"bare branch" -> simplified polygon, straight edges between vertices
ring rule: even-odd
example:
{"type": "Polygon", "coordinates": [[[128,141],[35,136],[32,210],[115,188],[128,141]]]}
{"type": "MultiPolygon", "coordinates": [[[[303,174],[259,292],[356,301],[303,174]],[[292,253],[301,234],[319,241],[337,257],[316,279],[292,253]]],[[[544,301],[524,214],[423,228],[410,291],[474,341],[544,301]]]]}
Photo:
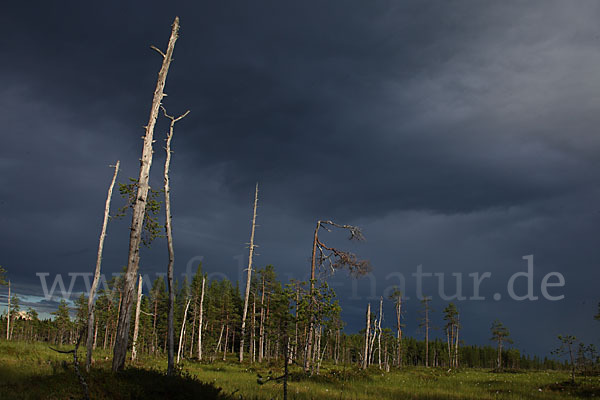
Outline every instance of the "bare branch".
{"type": "Polygon", "coordinates": [[[166,57],[165,53],[163,52],[155,46],[153,45],[152,45],[149,47],[157,52],[164,58],[166,57]]]}
{"type": "Polygon", "coordinates": [[[54,351],[63,354],[73,354],[73,365],[81,386],[84,392],[84,400],[90,400],[89,393],[89,389],[87,384],[80,370],[79,365],[77,354],[80,343],[82,339],[84,332],[84,328],[80,332],[79,336],[74,349],[66,351],[62,350],[55,349],[51,347],[48,347],[54,351]]]}

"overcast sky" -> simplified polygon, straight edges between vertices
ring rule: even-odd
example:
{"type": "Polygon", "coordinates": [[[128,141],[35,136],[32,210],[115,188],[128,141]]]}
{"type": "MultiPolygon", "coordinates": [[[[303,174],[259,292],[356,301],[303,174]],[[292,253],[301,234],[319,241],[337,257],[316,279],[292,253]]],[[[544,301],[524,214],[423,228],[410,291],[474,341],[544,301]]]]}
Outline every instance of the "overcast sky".
{"type": "MultiPolygon", "coordinates": [[[[45,300],[39,273],[47,273],[48,287],[60,273],[69,286],[69,273],[93,271],[111,163],[121,160],[120,182],[137,175],[143,135],[161,58],[149,45],[165,48],[175,14],[181,17],[181,29],[166,87],[165,105],[171,114],[192,113],[176,125],[171,172],[173,223],[177,276],[203,257],[205,271],[238,279],[249,236],[254,184],[260,182],[256,264],[273,264],[282,280],[307,278],[313,230],[318,218],[362,226],[367,241],[356,245],[345,241],[343,232],[323,233],[323,239],[372,260],[374,276],[355,281],[342,271],[329,279],[338,293],[349,333],[361,329],[367,302],[374,303],[402,275],[406,277],[406,334],[419,337],[417,287],[412,275],[420,264],[425,272],[446,273],[445,291],[457,291],[453,273],[462,273],[464,295],[473,296],[471,273],[492,273],[479,290],[486,300],[458,300],[465,343],[488,344],[490,323],[497,317],[511,330],[517,348],[544,355],[556,346],[556,334],[567,333],[598,344],[600,324],[592,319],[600,299],[600,207],[600,8],[598,2],[348,1],[195,2],[188,4],[140,2],[112,6],[106,2],[10,2],[0,14],[0,107],[2,144],[0,148],[0,261],[24,302],[47,312],[55,308],[59,296],[45,300]],[[534,255],[534,301],[513,301],[506,294],[509,276],[527,269],[526,255],[534,255]],[[551,295],[565,295],[561,301],[547,301],[540,293],[541,280],[549,272],[561,272],[566,284],[549,289],[551,295]]],[[[102,270],[108,274],[119,271],[127,260],[129,218],[109,223],[102,270]]],[[[167,250],[164,240],[157,240],[150,250],[143,248],[140,271],[150,276],[167,270],[167,250]]],[[[152,183],[156,189],[162,185],[164,119],[157,124],[152,183]]],[[[438,294],[437,278],[426,278],[423,291],[433,297],[435,325],[442,327],[441,310],[448,304],[438,294]]],[[[393,328],[393,308],[387,300],[385,324],[393,328]]],[[[517,278],[517,294],[526,292],[525,278],[517,278]]],[[[83,280],[75,281],[74,291],[84,291],[83,280]]],[[[115,194],[113,210],[123,203],[115,194]]]]}

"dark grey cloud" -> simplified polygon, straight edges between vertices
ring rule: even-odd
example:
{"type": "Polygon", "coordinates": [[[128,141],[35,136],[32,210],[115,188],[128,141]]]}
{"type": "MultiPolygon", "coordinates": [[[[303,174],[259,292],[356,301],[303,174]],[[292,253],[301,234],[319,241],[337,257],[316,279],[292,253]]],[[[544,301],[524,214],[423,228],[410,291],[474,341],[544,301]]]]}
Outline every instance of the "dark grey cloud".
{"type": "MultiPolygon", "coordinates": [[[[408,276],[419,265],[432,272],[493,272],[487,295],[504,290],[509,276],[524,267],[523,255],[535,254],[537,283],[546,272],[559,271],[566,277],[564,302],[462,302],[467,341],[485,341],[490,321],[500,315],[515,331],[519,345],[541,353],[551,348],[557,315],[569,319],[575,333],[593,342],[598,329],[589,323],[598,297],[593,285],[598,279],[598,197],[600,84],[596,74],[600,60],[597,4],[552,2],[478,4],[474,2],[270,2],[259,3],[86,5],[11,4],[0,17],[0,42],[4,61],[0,66],[5,82],[0,91],[2,145],[0,149],[0,264],[8,269],[19,293],[41,296],[36,272],[87,272],[93,267],[106,189],[114,160],[122,160],[121,181],[136,175],[142,135],[160,59],[148,46],[164,46],[174,14],[181,16],[182,27],[167,85],[166,105],[172,115],[191,109],[192,113],[176,127],[172,173],[174,226],[178,273],[196,256],[204,256],[206,269],[238,277],[237,255],[245,255],[254,182],[261,181],[258,264],[275,264],[282,278],[304,278],[307,272],[312,230],[318,217],[363,225],[368,242],[353,246],[330,234],[330,239],[372,259],[378,291],[393,281],[388,274],[401,271],[408,276]],[[547,341],[537,340],[539,331],[550,332],[547,341]]],[[[127,257],[128,220],[111,221],[103,264],[107,273],[119,272],[127,257]]],[[[333,276],[351,331],[359,328],[366,299],[353,300],[352,283],[345,275],[333,276]]],[[[166,262],[165,245],[160,241],[142,253],[143,273],[163,272],[166,262]]],[[[162,120],[157,128],[153,185],[160,186],[164,156],[160,146],[166,127],[162,120]]],[[[417,301],[408,301],[408,326],[416,326],[417,301]]],[[[369,279],[358,282],[358,292],[369,294],[369,279]]]]}

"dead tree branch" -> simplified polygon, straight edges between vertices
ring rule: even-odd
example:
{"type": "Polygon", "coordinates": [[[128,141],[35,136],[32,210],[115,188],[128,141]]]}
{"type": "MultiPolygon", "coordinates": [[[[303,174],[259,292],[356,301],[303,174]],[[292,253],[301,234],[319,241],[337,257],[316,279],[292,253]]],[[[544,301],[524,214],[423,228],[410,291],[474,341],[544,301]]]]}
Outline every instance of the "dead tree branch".
{"type": "Polygon", "coordinates": [[[69,351],[55,349],[51,347],[48,347],[54,351],[63,354],[73,354],[73,365],[84,393],[84,400],[90,400],[89,393],[89,389],[84,377],[83,376],[80,369],[77,355],[79,346],[83,336],[84,330],[82,329],[80,333],[74,349],[69,351]]]}

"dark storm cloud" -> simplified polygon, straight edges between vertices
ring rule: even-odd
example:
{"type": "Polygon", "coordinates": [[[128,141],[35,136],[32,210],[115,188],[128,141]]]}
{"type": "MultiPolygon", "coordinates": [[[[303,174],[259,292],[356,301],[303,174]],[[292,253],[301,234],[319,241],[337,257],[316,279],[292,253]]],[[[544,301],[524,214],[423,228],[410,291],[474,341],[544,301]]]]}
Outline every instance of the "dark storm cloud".
{"type": "MultiPolygon", "coordinates": [[[[523,267],[522,255],[534,253],[541,272],[560,271],[566,275],[565,302],[524,305],[505,303],[464,303],[465,318],[486,320],[466,329],[465,338],[475,341],[487,334],[486,307],[505,318],[507,324],[522,327],[523,345],[545,352],[547,343],[534,344],[523,315],[537,313],[540,326],[552,326],[549,309],[563,314],[583,300],[591,315],[595,293],[590,283],[598,280],[598,254],[593,238],[598,236],[598,193],[600,101],[598,5],[591,3],[368,2],[275,2],[260,3],[96,5],[12,4],[0,17],[1,74],[6,80],[0,91],[0,114],[3,120],[0,153],[0,261],[22,292],[35,295],[36,272],[87,272],[93,267],[105,193],[115,160],[122,160],[121,181],[137,174],[140,145],[160,57],[147,48],[151,44],[164,47],[173,15],[181,15],[182,28],[168,82],[165,104],[172,115],[191,109],[192,113],[176,127],[172,173],[174,223],[178,273],[196,256],[203,256],[207,270],[226,272],[234,281],[238,276],[236,256],[246,253],[253,184],[261,181],[258,264],[274,263],[282,277],[305,277],[311,234],[316,218],[333,218],[362,225],[369,241],[352,249],[372,259],[379,288],[383,291],[388,274],[400,270],[410,272],[420,263],[434,272],[492,271],[497,278],[489,286],[490,295],[504,287],[508,275],[523,267]]],[[[118,272],[126,261],[128,220],[111,221],[104,259],[106,273],[118,272]]],[[[360,326],[365,300],[353,301],[348,278],[335,276],[352,330],[360,326]]],[[[162,241],[142,255],[142,272],[164,271],[166,260],[162,241]]],[[[163,120],[157,128],[153,185],[159,187],[164,154],[160,146],[166,128],[163,120]]],[[[582,335],[592,335],[590,326],[572,321],[582,335]]],[[[417,303],[407,306],[414,320],[417,303]]],[[[580,321],[589,319],[581,307],[580,321]]],[[[330,240],[347,245],[332,234],[330,240]]]]}

